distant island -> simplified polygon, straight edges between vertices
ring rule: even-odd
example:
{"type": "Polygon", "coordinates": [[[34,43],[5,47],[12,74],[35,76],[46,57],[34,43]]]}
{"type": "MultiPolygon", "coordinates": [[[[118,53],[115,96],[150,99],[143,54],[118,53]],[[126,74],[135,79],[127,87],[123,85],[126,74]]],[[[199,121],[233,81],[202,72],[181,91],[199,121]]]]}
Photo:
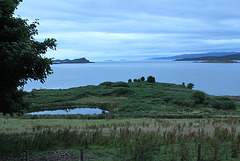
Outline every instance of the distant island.
{"type": "Polygon", "coordinates": [[[236,54],[239,54],[239,52],[209,52],[209,53],[193,54],[188,54],[178,55],[167,57],[156,57],[148,59],[150,60],[156,60],[171,59],[175,60],[177,59],[192,58],[206,57],[213,56],[213,57],[220,56],[224,56],[236,54]]]}
{"type": "Polygon", "coordinates": [[[76,59],[72,59],[74,60],[67,59],[61,60],[59,59],[53,60],[53,64],[62,64],[77,63],[94,63],[92,62],[91,62],[85,58],[80,58],[76,59]]]}
{"type": "Polygon", "coordinates": [[[196,61],[193,63],[239,63],[239,62],[231,60],[209,60],[205,61],[196,61]]]}
{"type": "Polygon", "coordinates": [[[222,62],[220,61],[227,63],[225,62],[232,63],[236,63],[232,60],[240,60],[240,54],[238,53],[239,54],[234,54],[222,56],[206,56],[204,57],[190,58],[177,59],[174,61],[208,61],[210,63],[214,63],[212,62],[217,63],[215,62],[219,63],[222,62]]]}

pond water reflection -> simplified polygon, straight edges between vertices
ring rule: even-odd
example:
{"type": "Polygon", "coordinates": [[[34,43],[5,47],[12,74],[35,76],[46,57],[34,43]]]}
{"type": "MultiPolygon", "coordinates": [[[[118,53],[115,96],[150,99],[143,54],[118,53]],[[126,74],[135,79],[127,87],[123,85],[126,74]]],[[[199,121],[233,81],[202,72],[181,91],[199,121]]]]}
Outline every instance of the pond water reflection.
{"type": "Polygon", "coordinates": [[[51,115],[60,115],[77,114],[91,114],[89,115],[96,114],[101,114],[105,112],[108,113],[110,112],[106,111],[105,111],[98,108],[77,108],[71,109],[65,108],[67,109],[51,110],[37,111],[29,113],[26,114],[35,115],[42,115],[46,114],[51,115]]]}

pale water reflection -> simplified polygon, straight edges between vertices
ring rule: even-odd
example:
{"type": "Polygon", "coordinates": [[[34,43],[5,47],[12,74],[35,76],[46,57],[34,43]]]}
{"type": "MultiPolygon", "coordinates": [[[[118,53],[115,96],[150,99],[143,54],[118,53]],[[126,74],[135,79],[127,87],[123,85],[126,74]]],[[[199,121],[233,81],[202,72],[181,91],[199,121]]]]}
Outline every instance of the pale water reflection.
{"type": "Polygon", "coordinates": [[[75,114],[91,114],[89,115],[97,114],[108,113],[108,111],[104,111],[100,109],[96,108],[81,108],[69,109],[65,108],[67,109],[51,110],[38,111],[29,113],[26,114],[37,115],[42,115],[46,114],[51,115],[60,115],[75,114]]]}

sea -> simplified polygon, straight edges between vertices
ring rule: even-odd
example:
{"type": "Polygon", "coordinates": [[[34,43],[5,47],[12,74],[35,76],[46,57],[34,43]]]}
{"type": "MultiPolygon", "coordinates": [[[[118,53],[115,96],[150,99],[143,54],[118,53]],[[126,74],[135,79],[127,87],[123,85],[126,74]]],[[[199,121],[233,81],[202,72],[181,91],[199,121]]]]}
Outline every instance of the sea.
{"type": "Polygon", "coordinates": [[[103,82],[109,81],[113,82],[122,81],[126,82],[130,79],[139,79],[142,77],[154,76],[157,82],[167,83],[182,84],[183,81],[185,84],[194,83],[194,90],[200,90],[208,94],[217,96],[226,95],[236,96],[240,94],[240,63],[196,63],[189,61],[157,60],[159,61],[109,61],[81,64],[53,64],[52,67],[54,73],[47,78],[43,84],[38,81],[30,81],[24,86],[24,90],[29,92],[35,89],[65,89],[82,86],[93,85],[98,85],[103,82]]]}

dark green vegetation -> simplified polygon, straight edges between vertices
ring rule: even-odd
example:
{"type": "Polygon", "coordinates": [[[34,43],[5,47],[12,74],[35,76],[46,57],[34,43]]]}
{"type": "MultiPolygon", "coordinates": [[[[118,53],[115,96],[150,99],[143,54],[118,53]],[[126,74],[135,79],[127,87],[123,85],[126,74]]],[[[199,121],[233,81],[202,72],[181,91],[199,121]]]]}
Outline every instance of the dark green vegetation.
{"type": "Polygon", "coordinates": [[[208,61],[204,61],[196,62],[197,63],[239,63],[237,61],[229,60],[206,60],[208,61]]]}
{"type": "Polygon", "coordinates": [[[239,54],[235,54],[223,56],[210,56],[200,57],[194,58],[190,58],[176,59],[176,61],[195,61],[210,60],[240,60],[240,54],[238,53],[239,54]]]}
{"type": "Polygon", "coordinates": [[[38,23],[37,19],[34,23],[29,24],[26,19],[22,19],[21,17],[14,17],[13,15],[14,11],[22,0],[1,0],[0,3],[0,69],[1,73],[0,86],[0,113],[7,114],[7,113],[12,114],[16,113],[21,115],[23,108],[27,107],[27,104],[23,100],[23,92],[16,89],[20,86],[24,86],[29,79],[44,81],[48,75],[52,73],[50,65],[51,63],[51,59],[46,58],[43,56],[47,51],[48,48],[55,50],[56,48],[56,39],[47,39],[43,42],[39,42],[34,39],[34,36],[38,34],[37,27],[38,23]]]}
{"type": "MultiPolygon", "coordinates": [[[[172,120],[152,119],[102,120],[89,121],[79,120],[69,120],[69,125],[64,125],[65,120],[46,120],[44,125],[43,120],[16,119],[0,118],[0,123],[3,124],[0,135],[0,158],[11,156],[18,156],[28,150],[30,154],[44,151],[61,150],[79,151],[81,146],[84,150],[84,156],[85,160],[89,159],[89,154],[91,154],[91,158],[95,160],[124,160],[134,160],[139,161],[144,160],[148,161],[171,160],[197,160],[198,152],[198,144],[201,143],[201,160],[220,160],[225,161],[229,160],[236,161],[240,159],[239,153],[240,143],[240,134],[238,130],[240,126],[240,118],[218,119],[172,120]],[[17,127],[23,127],[28,126],[24,132],[15,132],[11,127],[13,123],[21,124],[17,127]],[[53,123],[54,121],[55,125],[49,125],[53,123]]],[[[50,156],[44,155],[41,160],[45,160],[50,156]]],[[[79,160],[77,158],[72,160],[79,160]]]]}
{"type": "Polygon", "coordinates": [[[53,60],[53,64],[60,64],[75,63],[94,63],[92,62],[91,62],[85,58],[81,58],[72,60],[66,59],[62,60],[56,59],[58,60],[53,60]]]}
{"type": "Polygon", "coordinates": [[[80,105],[95,106],[110,111],[114,115],[122,115],[137,117],[165,117],[172,118],[201,117],[207,117],[219,114],[239,114],[239,100],[231,100],[226,97],[219,97],[208,95],[200,91],[192,90],[193,84],[188,84],[189,88],[184,85],[180,85],[164,83],[155,83],[144,81],[127,83],[123,82],[104,82],[97,86],[88,86],[68,89],[40,90],[34,90],[26,94],[25,100],[32,103],[29,110],[36,109],[40,109],[44,107],[50,107],[74,105],[80,105]]]}

